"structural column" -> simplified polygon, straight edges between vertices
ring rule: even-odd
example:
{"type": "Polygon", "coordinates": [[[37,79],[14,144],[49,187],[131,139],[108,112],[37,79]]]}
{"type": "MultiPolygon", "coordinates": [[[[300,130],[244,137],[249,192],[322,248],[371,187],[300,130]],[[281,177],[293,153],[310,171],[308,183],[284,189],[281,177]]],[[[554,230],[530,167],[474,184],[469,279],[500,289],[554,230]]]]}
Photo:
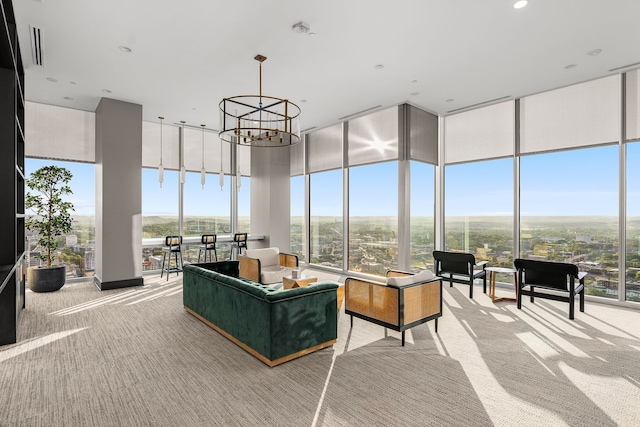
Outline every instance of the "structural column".
{"type": "MultiPolygon", "coordinates": [[[[278,247],[281,252],[290,252],[290,149],[286,147],[277,147],[275,148],[253,148],[251,158],[251,234],[264,234],[265,238],[263,242],[265,247],[278,247]]],[[[241,187],[240,191],[247,191],[241,187]]]]}
{"type": "Polygon", "coordinates": [[[96,264],[94,282],[99,289],[103,290],[142,285],[142,221],[141,217],[142,183],[142,106],[106,98],[102,98],[96,110],[96,148],[95,152],[96,190],[96,213],[95,217],[96,239],[96,264]]]}

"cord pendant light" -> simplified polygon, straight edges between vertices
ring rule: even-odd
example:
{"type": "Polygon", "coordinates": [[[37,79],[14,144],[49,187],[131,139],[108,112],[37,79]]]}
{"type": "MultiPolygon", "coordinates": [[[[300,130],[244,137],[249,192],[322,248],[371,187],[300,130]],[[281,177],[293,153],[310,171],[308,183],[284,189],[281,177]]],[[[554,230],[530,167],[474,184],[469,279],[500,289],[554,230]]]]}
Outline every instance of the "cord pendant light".
{"type": "Polygon", "coordinates": [[[206,124],[201,124],[202,130],[202,161],[201,176],[200,174],[202,188],[203,190],[205,185],[206,179],[206,172],[204,160],[204,144],[205,128],[206,124]]]}
{"type": "Polygon", "coordinates": [[[161,189],[163,184],[164,176],[163,155],[162,156],[163,146],[163,121],[164,117],[160,116],[159,115],[160,123],[160,163],[158,169],[158,179],[161,189]]]}

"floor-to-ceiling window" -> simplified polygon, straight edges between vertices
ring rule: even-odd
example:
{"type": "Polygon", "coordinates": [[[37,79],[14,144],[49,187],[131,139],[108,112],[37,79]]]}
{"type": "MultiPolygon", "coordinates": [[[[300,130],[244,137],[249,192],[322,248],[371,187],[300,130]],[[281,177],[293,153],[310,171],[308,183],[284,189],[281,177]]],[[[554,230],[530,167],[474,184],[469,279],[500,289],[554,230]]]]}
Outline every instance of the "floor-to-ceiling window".
{"type": "Polygon", "coordinates": [[[581,271],[587,271],[586,294],[614,298],[618,296],[618,145],[600,147],[571,150],[521,157],[521,205],[520,256],[525,258],[575,263],[581,271]]]}
{"type": "Polygon", "coordinates": [[[342,170],[332,170],[310,174],[310,263],[343,269],[343,235],[342,170]]]}
{"type": "MultiPolygon", "coordinates": [[[[59,247],[55,255],[66,267],[67,276],[71,278],[76,277],[92,276],[95,269],[95,168],[93,164],[65,161],[60,161],[26,158],[25,163],[25,175],[28,179],[30,174],[42,167],[51,165],[66,168],[72,173],[73,177],[69,184],[73,194],[66,196],[65,200],[73,203],[75,210],[71,213],[73,220],[73,229],[68,235],[58,237],[59,247]]],[[[37,235],[32,231],[26,230],[27,241],[26,248],[27,261],[30,266],[41,265],[42,261],[37,256],[41,251],[37,244],[37,235]]],[[[35,192],[27,187],[26,192],[35,192]]],[[[34,213],[26,212],[27,216],[34,213]]]]}
{"type": "Polygon", "coordinates": [[[627,176],[626,181],[627,190],[626,195],[626,260],[625,264],[626,276],[626,300],[640,302],[640,142],[626,143],[627,157],[626,172],[627,176]]]}
{"type": "Polygon", "coordinates": [[[398,239],[397,235],[398,213],[398,162],[385,162],[366,166],[350,167],[349,173],[349,270],[379,275],[384,275],[387,270],[397,268],[398,260],[398,239]]]}
{"type": "Polygon", "coordinates": [[[507,158],[445,166],[445,249],[451,251],[460,251],[474,254],[477,261],[488,260],[491,266],[513,267],[513,158],[507,158]]]}
{"type": "Polygon", "coordinates": [[[291,199],[290,206],[290,253],[298,256],[300,261],[306,261],[306,244],[305,217],[305,179],[304,175],[290,177],[290,195],[291,199]]]}
{"type": "Polygon", "coordinates": [[[243,176],[241,180],[241,184],[238,190],[238,219],[237,232],[244,232],[248,233],[251,231],[250,226],[250,212],[251,190],[251,182],[250,177],[245,177],[243,176]]]}
{"type": "MultiPolygon", "coordinates": [[[[163,182],[161,187],[158,178],[158,169],[142,168],[142,240],[152,238],[163,238],[170,235],[178,235],[179,230],[178,223],[178,197],[179,175],[178,171],[164,170],[163,182]]],[[[155,270],[161,268],[162,256],[162,245],[152,247],[143,245],[142,252],[143,270],[155,270]]]]}
{"type": "Polygon", "coordinates": [[[412,161],[410,165],[411,178],[410,211],[410,270],[415,271],[426,269],[433,271],[433,258],[432,253],[435,248],[434,231],[435,233],[435,222],[434,218],[435,208],[435,197],[434,193],[435,185],[434,181],[435,175],[435,166],[427,163],[412,161]]]}

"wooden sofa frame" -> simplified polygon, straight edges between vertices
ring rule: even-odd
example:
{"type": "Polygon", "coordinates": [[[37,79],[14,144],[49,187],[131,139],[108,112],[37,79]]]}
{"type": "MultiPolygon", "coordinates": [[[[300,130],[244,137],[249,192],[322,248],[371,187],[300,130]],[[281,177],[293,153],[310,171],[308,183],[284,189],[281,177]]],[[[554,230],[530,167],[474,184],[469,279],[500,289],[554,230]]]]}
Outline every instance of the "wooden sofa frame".
{"type": "Polygon", "coordinates": [[[441,277],[450,283],[450,287],[453,287],[453,282],[465,284],[469,285],[469,298],[473,299],[473,283],[475,279],[483,278],[483,293],[486,294],[487,282],[486,266],[489,262],[485,261],[476,263],[474,254],[457,252],[433,251],[433,255],[435,264],[435,275],[441,277]],[[482,269],[474,271],[474,266],[482,267],[482,269]]]}
{"type": "Polygon", "coordinates": [[[517,308],[521,310],[522,295],[530,295],[530,303],[534,303],[534,297],[556,300],[569,303],[569,319],[573,321],[575,309],[574,305],[576,293],[579,295],[580,307],[580,312],[584,312],[584,282],[587,272],[579,272],[577,266],[573,264],[525,259],[516,259],[513,264],[517,270],[518,278],[517,308]],[[534,289],[542,288],[553,292],[539,292],[534,289]]]}
{"type": "MultiPolygon", "coordinates": [[[[259,259],[247,257],[248,256],[238,255],[239,267],[239,276],[253,281],[261,284],[261,262],[259,259]]],[[[296,255],[285,253],[279,253],[279,265],[291,268],[297,268],[299,264],[298,256],[296,255]]]]}
{"type": "MultiPolygon", "coordinates": [[[[435,320],[435,332],[438,332],[438,318],[442,316],[442,279],[436,276],[431,279],[421,282],[397,287],[367,280],[348,277],[345,281],[345,313],[351,316],[350,320],[352,328],[354,316],[402,333],[402,346],[405,346],[405,331],[413,327],[431,320],[435,320]]],[[[405,277],[413,274],[395,270],[387,271],[387,277],[405,277]]]]}

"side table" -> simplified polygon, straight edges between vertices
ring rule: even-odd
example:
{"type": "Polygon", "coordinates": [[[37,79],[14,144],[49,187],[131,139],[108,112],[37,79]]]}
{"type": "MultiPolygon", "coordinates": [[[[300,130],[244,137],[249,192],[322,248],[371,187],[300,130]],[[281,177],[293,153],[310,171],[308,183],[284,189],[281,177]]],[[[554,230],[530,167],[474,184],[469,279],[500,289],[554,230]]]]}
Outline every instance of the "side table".
{"type": "Polygon", "coordinates": [[[489,274],[489,293],[491,297],[492,302],[509,301],[517,301],[517,298],[505,297],[495,297],[496,276],[498,273],[505,274],[514,274],[514,284],[516,296],[517,296],[518,291],[517,274],[517,270],[509,268],[497,267],[486,267],[485,269],[489,274]]]}

